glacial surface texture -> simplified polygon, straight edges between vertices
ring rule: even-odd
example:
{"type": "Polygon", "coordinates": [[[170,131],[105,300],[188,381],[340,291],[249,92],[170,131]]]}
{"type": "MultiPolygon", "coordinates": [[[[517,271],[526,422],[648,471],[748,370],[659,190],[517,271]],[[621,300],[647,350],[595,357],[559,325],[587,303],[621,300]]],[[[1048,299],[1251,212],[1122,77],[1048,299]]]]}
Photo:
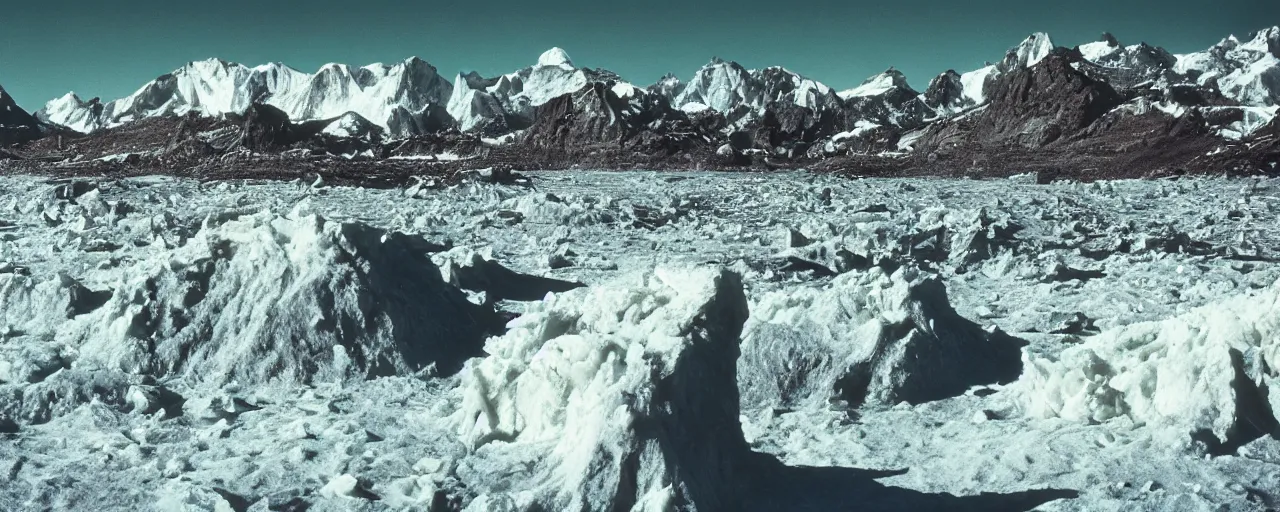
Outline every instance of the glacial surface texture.
{"type": "Polygon", "coordinates": [[[1032,175],[999,180],[850,180],[806,174],[582,172],[535,173],[529,186],[482,183],[383,190],[330,187],[321,182],[199,182],[170,177],[96,181],[0,176],[0,510],[429,510],[434,511],[667,510],[1273,510],[1280,506],[1280,318],[1280,268],[1280,181],[1213,179],[1038,184],[1032,175]]]}

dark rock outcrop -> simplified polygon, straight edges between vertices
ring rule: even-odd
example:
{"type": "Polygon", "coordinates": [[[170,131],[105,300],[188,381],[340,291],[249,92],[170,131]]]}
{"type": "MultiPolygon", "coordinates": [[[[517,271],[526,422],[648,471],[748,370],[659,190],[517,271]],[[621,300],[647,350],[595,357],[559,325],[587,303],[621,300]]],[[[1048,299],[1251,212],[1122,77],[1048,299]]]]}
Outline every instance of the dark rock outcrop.
{"type": "Polygon", "coordinates": [[[21,143],[37,139],[42,135],[36,118],[18,106],[15,100],[0,86],[0,147],[21,143]]]}
{"type": "Polygon", "coordinates": [[[1074,68],[1072,64],[1083,60],[1078,51],[1057,49],[1039,63],[1029,68],[1016,70],[999,77],[992,85],[988,107],[979,114],[958,120],[939,123],[930,128],[930,133],[917,146],[917,150],[924,149],[928,152],[938,152],[964,144],[996,145],[1013,144],[1034,149],[1075,135],[1124,102],[1124,98],[1106,83],[1093,79],[1074,68]]]}
{"type": "Polygon", "coordinates": [[[988,128],[982,136],[989,141],[1014,141],[1031,147],[1042,146],[1082,130],[1106,113],[1122,103],[1125,99],[1108,84],[1092,79],[1073,68],[1071,64],[1082,60],[1078,52],[1062,50],[1052,53],[1036,66],[1014,72],[998,80],[991,91],[990,106],[978,122],[988,128]]]}
{"type": "Polygon", "coordinates": [[[700,122],[712,126],[720,124],[722,118],[702,118],[697,124],[685,114],[670,107],[663,97],[649,93],[637,97],[621,98],[612,89],[612,84],[605,82],[594,82],[573,93],[560,96],[537,108],[535,112],[535,121],[520,142],[527,147],[567,150],[594,147],[668,155],[683,151],[713,148],[715,134],[707,131],[700,122]]]}
{"type": "Polygon", "coordinates": [[[301,129],[292,123],[287,113],[276,107],[263,103],[255,103],[249,107],[243,115],[243,119],[240,123],[241,127],[241,142],[244,147],[255,150],[266,150],[287,148],[319,132],[317,128],[314,133],[303,133],[301,129]]]}
{"type": "Polygon", "coordinates": [[[973,101],[965,97],[960,74],[953,70],[948,70],[931,80],[923,95],[925,105],[936,113],[940,111],[956,111],[972,105],[973,101]]]}
{"type": "Polygon", "coordinates": [[[773,103],[766,107],[764,115],[750,127],[753,146],[758,149],[778,149],[791,150],[800,149],[799,153],[803,155],[803,149],[823,138],[839,132],[849,125],[847,112],[827,110],[819,111],[791,104],[773,103]]]}

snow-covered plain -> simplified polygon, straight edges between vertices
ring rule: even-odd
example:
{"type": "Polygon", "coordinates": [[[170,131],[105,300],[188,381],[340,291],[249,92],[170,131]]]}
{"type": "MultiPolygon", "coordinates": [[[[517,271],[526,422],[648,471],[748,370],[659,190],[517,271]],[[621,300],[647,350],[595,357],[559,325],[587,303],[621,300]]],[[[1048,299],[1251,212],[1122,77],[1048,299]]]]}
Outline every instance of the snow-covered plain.
{"type": "Polygon", "coordinates": [[[1280,271],[1270,258],[1280,247],[1280,182],[1216,179],[1037,184],[1029,177],[993,181],[844,179],[799,173],[770,174],[561,172],[536,174],[532,188],[471,183],[445,189],[379,190],[317,187],[308,182],[197,182],[165,177],[73,184],[20,176],[0,177],[0,499],[3,510],[1110,510],[1268,510],[1280,506],[1280,441],[1275,440],[1280,351],[1280,271]]]}

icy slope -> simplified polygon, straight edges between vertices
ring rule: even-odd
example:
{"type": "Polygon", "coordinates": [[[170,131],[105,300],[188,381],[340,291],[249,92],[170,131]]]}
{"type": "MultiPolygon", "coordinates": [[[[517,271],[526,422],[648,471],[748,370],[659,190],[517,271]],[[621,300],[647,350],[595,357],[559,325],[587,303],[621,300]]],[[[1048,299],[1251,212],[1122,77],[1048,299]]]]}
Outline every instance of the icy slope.
{"type": "Polygon", "coordinates": [[[1032,34],[1016,46],[1008,51],[1005,57],[997,66],[1000,71],[1005,72],[1033,66],[1046,57],[1055,46],[1047,33],[1038,32],[1032,34]]]}
{"type": "Polygon", "coordinates": [[[526,127],[536,121],[535,113],[538,108],[561,96],[578,92],[590,85],[605,84],[619,92],[620,96],[642,104],[646,91],[628,84],[615,74],[601,70],[576,67],[563,48],[553,48],[542,53],[535,65],[491,79],[485,79],[474,73],[456,77],[453,93],[448,102],[448,111],[463,130],[479,129],[496,133],[506,133],[526,127]]]}
{"type": "Polygon", "coordinates": [[[857,87],[838,93],[850,115],[851,119],[908,129],[919,127],[929,109],[921,99],[919,93],[908,85],[905,75],[895,69],[890,69],[867,79],[857,87]]]}

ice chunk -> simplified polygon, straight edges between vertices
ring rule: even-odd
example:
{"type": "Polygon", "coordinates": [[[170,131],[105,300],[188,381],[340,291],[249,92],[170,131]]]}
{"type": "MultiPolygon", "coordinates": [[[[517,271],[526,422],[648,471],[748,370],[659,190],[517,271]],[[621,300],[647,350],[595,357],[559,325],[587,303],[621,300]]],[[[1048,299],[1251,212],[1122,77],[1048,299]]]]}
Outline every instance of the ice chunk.
{"type": "Polygon", "coordinates": [[[740,428],[734,372],[739,334],[748,311],[738,275],[714,269],[660,270],[602,287],[575,290],[547,299],[511,325],[507,335],[491,339],[486,347],[489,357],[468,362],[462,378],[463,405],[455,416],[461,437],[475,452],[458,470],[466,485],[482,495],[475,501],[533,503],[557,510],[610,510],[620,503],[648,503],[650,508],[630,510],[667,510],[665,503],[695,501],[699,509],[736,509],[731,483],[738,459],[749,454],[740,428]],[[496,469],[514,464],[527,468],[515,474],[496,469]]]}
{"type": "Polygon", "coordinates": [[[1275,414],[1264,393],[1276,380],[1271,370],[1280,359],[1280,316],[1280,283],[1258,294],[1242,296],[1205,306],[1166,320],[1140,323],[1105,331],[1080,345],[1064,350],[1057,359],[1026,357],[1024,376],[1013,386],[1030,416],[1057,417],[1078,421],[1105,421],[1120,417],[1185,433],[1212,434],[1203,438],[1213,449],[1238,445],[1276,429],[1275,414]]]}
{"type": "MultiPolygon", "coordinates": [[[[179,249],[157,253],[152,261],[142,263],[103,305],[58,327],[58,339],[78,350],[77,364],[151,375],[182,375],[199,381],[252,383],[332,381],[416,372],[434,364],[441,373],[455,372],[466,358],[479,354],[484,338],[498,327],[491,312],[468,302],[464,293],[443,281],[438,269],[426,255],[437,247],[417,237],[372,228],[364,224],[331,222],[316,216],[285,218],[265,213],[206,227],[179,249]]],[[[48,300],[34,300],[30,306],[48,305],[48,300]]]]}
{"type": "Polygon", "coordinates": [[[825,288],[804,288],[769,293],[753,305],[752,316],[744,331],[739,377],[744,410],[782,406],[825,405],[829,399],[838,397],[856,406],[865,403],[892,405],[899,402],[918,403],[959,395],[973,385],[1014,381],[1020,372],[1020,342],[998,332],[988,332],[958,315],[950,305],[944,285],[935,278],[922,276],[906,267],[890,276],[875,268],[865,272],[850,272],[837,277],[825,288]]]}

